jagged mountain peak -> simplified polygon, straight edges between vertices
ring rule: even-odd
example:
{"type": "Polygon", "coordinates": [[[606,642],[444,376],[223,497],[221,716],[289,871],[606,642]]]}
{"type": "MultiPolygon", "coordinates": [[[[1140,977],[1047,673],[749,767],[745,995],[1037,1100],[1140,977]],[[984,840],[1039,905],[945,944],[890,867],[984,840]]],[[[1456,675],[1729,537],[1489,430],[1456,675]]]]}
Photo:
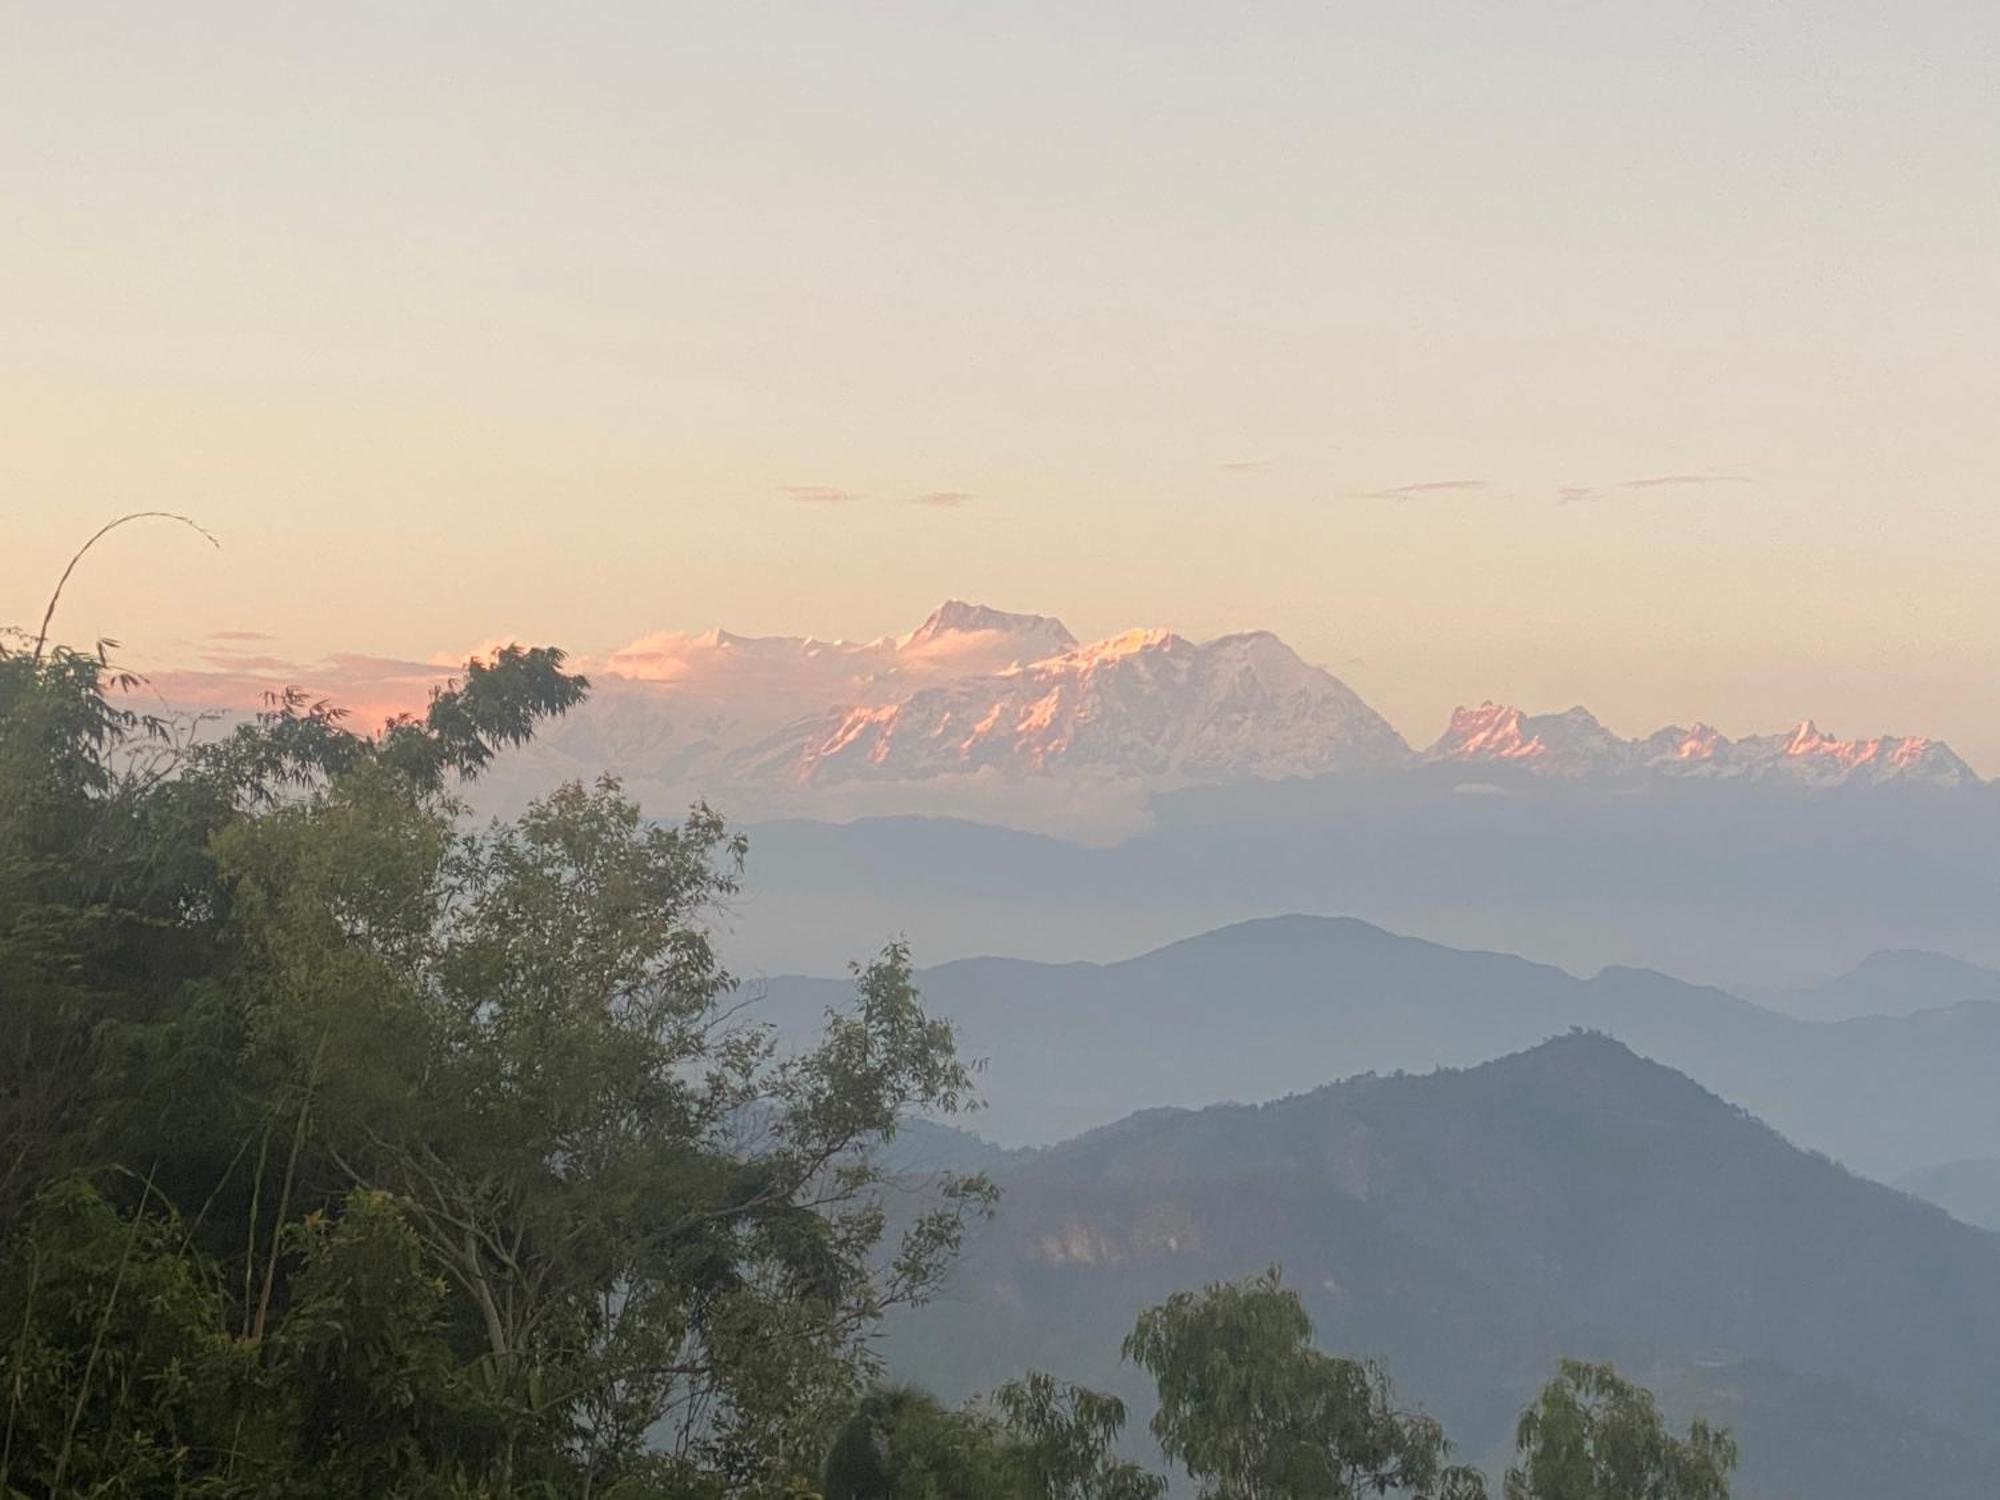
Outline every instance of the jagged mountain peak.
{"type": "Polygon", "coordinates": [[[1975,784],[1979,776],[1944,743],[1924,738],[1880,737],[1847,741],[1830,735],[1809,718],[1790,731],[1733,741],[1705,723],[1667,726],[1642,739],[1622,739],[1580,705],[1558,714],[1536,715],[1493,701],[1456,709],[1444,733],[1424,753],[1429,761],[1512,764],[1541,773],[1586,780],[1665,776],[1712,779],[1780,779],[1817,787],[1859,783],[1909,782],[1945,786],[1975,784]]]}
{"type": "Polygon", "coordinates": [[[600,689],[595,700],[543,737],[543,749],[592,768],[607,765],[662,798],[718,797],[762,817],[793,812],[961,811],[1013,822],[1023,798],[1034,798],[1033,827],[1136,826],[1153,794],[1202,785],[1305,779],[1427,765],[1426,777],[1489,787],[1531,776],[1582,789],[1643,786],[1667,779],[1826,788],[1856,785],[1972,786],[1980,779],[1942,742],[1917,738],[1837,739],[1810,720],[1775,735],[1732,740],[1704,723],[1668,726],[1641,740],[1622,739],[1581,704],[1542,715],[1496,700],[1456,709],[1445,732],[1420,755],[1353,689],[1264,628],[1199,639],[1159,625],[1082,642],[1058,618],[948,597],[909,633],[856,642],[795,635],[653,632],[587,665],[600,689]]]}
{"type": "Polygon", "coordinates": [[[1410,753],[1398,734],[1339,679],[1303,661],[1274,636],[1259,631],[1198,644],[1168,628],[1137,629],[1014,665],[990,676],[968,675],[844,707],[830,714],[798,756],[792,778],[800,786],[869,777],[920,780],[955,774],[1039,775],[1060,770],[1176,782],[1307,776],[1345,768],[1401,763],[1410,753]]]}
{"type": "Polygon", "coordinates": [[[1430,760],[1499,761],[1527,764],[1538,769],[1566,774],[1588,773],[1620,742],[1586,709],[1579,705],[1559,714],[1530,716],[1514,706],[1487,701],[1476,707],[1457,708],[1444,734],[1425,753],[1430,760]]]}
{"type": "Polygon", "coordinates": [[[1060,620],[1049,616],[1009,612],[957,599],[948,599],[937,608],[901,642],[905,647],[921,647],[951,635],[990,633],[1032,638],[1039,644],[1053,645],[1057,649],[1066,649],[1077,645],[1076,639],[1060,620]]]}

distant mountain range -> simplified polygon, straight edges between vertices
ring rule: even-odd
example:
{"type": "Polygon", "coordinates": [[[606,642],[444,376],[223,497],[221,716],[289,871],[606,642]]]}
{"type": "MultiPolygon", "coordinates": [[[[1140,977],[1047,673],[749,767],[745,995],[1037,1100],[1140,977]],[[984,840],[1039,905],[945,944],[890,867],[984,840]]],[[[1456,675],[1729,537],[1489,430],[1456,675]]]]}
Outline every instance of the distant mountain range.
{"type": "MultiPolygon", "coordinates": [[[[1397,935],[1352,919],[1292,917],[1248,921],[1114,964],[1044,964],[1008,959],[961,960],[921,972],[926,1005],[958,1026],[965,1051],[987,1060],[978,1129],[1002,1144],[1045,1144],[1150,1107],[1265,1101],[1344,1076],[1475,1064],[1579,1027],[1609,1035],[1755,1113],[1797,1143],[1884,1179],[1944,1161],[2000,1155],[2000,1003],[1972,1001],[1906,1016],[1815,1023],[1781,1015],[1723,992],[1642,970],[1612,968],[1587,979],[1502,953],[1460,950],[1397,935]]],[[[762,984],[764,1013],[783,1027],[805,1033],[846,988],[839,979],[774,978],[762,984]]]]}
{"type": "MultiPolygon", "coordinates": [[[[744,973],[841,973],[847,961],[902,933],[928,962],[981,954],[1105,962],[1247,918],[1293,911],[1348,915],[1455,945],[1529,954],[1586,974],[1608,965],[1648,967],[1724,986],[1780,1009],[1818,1016],[1883,1012],[1896,1002],[1798,993],[1882,950],[1925,949],[2000,968],[2000,787],[1855,786],[1809,790],[1750,780],[1654,782],[1648,791],[1597,790],[1496,762],[1468,782],[1458,766],[1196,787],[1150,798],[1151,827],[1104,843],[936,817],[785,820],[750,825],[749,893],[729,914],[729,953],[744,973]]],[[[1919,1009],[1986,993],[1881,976],[1919,1009]]],[[[1004,783],[1026,803],[1037,781],[1004,783]]]]}
{"type": "MultiPolygon", "coordinates": [[[[1696,1409],[1736,1430],[1744,1455],[1736,1493],[1745,1500],[1876,1500],[1892,1494],[1991,1500],[2000,1463],[1991,1417],[2000,1407],[2000,1239],[1805,1152],[1697,1084],[1602,1037],[1575,1034],[1463,1072],[1358,1079],[1261,1105],[1146,1111],[1047,1149],[985,1157],[1003,1192],[997,1220],[974,1234],[963,1263],[937,1303],[893,1324],[885,1348],[894,1372],[959,1397],[1034,1366],[1117,1389],[1133,1405],[1141,1432],[1151,1393],[1115,1352],[1138,1309],[1175,1291],[1279,1264],[1305,1298],[1326,1347],[1385,1358],[1404,1398],[1438,1414],[1472,1461],[1497,1467],[1515,1414],[1561,1353],[1612,1360],[1658,1390],[1677,1417],[1696,1409]]],[[[1168,1025],[1134,1030],[1130,1050],[1149,1052],[1168,1025]]],[[[939,1157],[964,1159],[964,1138],[931,1138],[939,1157]]]]}
{"type": "Polygon", "coordinates": [[[1804,1019],[1839,1021],[1871,1016],[1899,1016],[1971,1002],[2000,1003],[2000,971],[1935,952],[1900,949],[1874,952],[1852,969],[1814,985],[1782,990],[1752,991],[1747,997],[1804,1019]]]}
{"type": "Polygon", "coordinates": [[[951,812],[1031,827],[1136,826],[1147,794],[1184,787],[1423,770],[1473,782],[1498,769],[1603,789],[1672,781],[1737,781],[1817,788],[1891,784],[1961,787],[1981,780],[1946,744],[1920,738],[1835,739],[1812,725],[1733,741],[1707,726],[1671,727],[1639,740],[1620,739],[1582,709],[1539,717],[1493,703],[1458,710],[1437,742],[1419,753],[1347,685],[1263,630],[1195,642],[1166,629],[1136,630],[1082,644],[1057,619],[949,601],[910,633],[863,643],[710,633],[649,635],[593,665],[598,693],[506,769],[517,783],[612,770],[655,802],[679,804],[701,795],[749,818],[785,813],[951,812]]]}
{"type": "Polygon", "coordinates": [[[1731,740],[1705,724],[1666,727],[1641,740],[1620,739],[1579,706],[1561,714],[1534,716],[1489,702],[1476,709],[1459,708],[1444,735],[1424,753],[1427,760],[1473,765],[1498,762],[1524,767],[1542,774],[1608,783],[1648,778],[1782,780],[1813,787],[1899,782],[1956,787],[1981,780],[1945,743],[1912,737],[1844,740],[1827,735],[1809,720],[1789,732],[1731,740]]]}
{"type": "Polygon", "coordinates": [[[792,811],[839,815],[885,811],[951,811],[1029,826],[1131,826],[1143,819],[1144,796],[1161,788],[1395,768],[1412,760],[1403,738],[1352,690],[1263,631],[1196,643],[1167,630],[1135,630],[1092,644],[1081,643],[1057,620],[951,601],[906,635],[861,643],[709,633],[648,636],[596,665],[593,699],[547,732],[508,768],[508,790],[537,788],[557,776],[613,770],[651,803],[674,807],[701,795],[745,817],[792,811]]]}

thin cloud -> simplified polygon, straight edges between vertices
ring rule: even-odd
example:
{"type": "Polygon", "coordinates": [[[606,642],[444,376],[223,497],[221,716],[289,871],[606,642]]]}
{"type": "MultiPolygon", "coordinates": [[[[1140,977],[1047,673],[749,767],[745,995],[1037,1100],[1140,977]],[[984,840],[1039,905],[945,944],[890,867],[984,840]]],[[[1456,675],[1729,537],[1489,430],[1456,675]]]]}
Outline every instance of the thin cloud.
{"type": "Polygon", "coordinates": [[[1269,457],[1260,457],[1223,461],[1218,465],[1223,471],[1244,472],[1258,470],[1269,466],[1276,461],[1269,457]]]}
{"type": "Polygon", "coordinates": [[[1621,489],[1643,489],[1747,484],[1753,481],[1747,475],[1700,473],[1677,473],[1632,479],[1621,482],[1621,489]]]}
{"type": "Polygon", "coordinates": [[[912,497],[910,503],[934,509],[956,509],[964,507],[976,498],[971,492],[942,490],[924,493],[912,497]]]}
{"type": "Polygon", "coordinates": [[[1474,492],[1490,488],[1490,482],[1483,479],[1465,478],[1429,481],[1364,492],[1363,498],[1398,500],[1445,494],[1474,492]]]}
{"type": "Polygon", "coordinates": [[[270,633],[256,630],[217,630],[208,632],[205,639],[212,641],[250,643],[268,641],[274,638],[270,633]]]}
{"type": "Polygon", "coordinates": [[[326,662],[342,673],[358,677],[401,677],[428,681],[451,669],[443,663],[454,661],[462,667],[465,657],[454,653],[439,660],[425,661],[350,652],[334,652],[326,656],[326,662]]]}
{"type": "Polygon", "coordinates": [[[1604,492],[1599,487],[1572,485],[1559,487],[1557,494],[1557,505],[1566,505],[1584,503],[1603,498],[1604,492]]]}
{"type": "Polygon", "coordinates": [[[802,503],[838,505],[855,502],[861,498],[858,493],[833,486],[818,484],[788,485],[782,487],[783,492],[793,500],[802,503]]]}
{"type": "Polygon", "coordinates": [[[199,659],[206,665],[220,671],[264,673],[293,673],[304,670],[301,665],[289,659],[267,654],[250,654],[230,652],[204,653],[199,659]]]}

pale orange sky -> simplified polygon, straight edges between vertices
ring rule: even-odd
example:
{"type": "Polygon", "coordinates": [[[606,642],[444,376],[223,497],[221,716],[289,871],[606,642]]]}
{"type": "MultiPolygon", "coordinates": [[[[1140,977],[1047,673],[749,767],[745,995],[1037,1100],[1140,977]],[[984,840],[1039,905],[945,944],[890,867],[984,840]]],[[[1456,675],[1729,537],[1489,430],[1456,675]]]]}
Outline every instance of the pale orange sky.
{"type": "Polygon", "coordinates": [[[299,661],[338,651],[420,659],[509,633],[596,653],[660,627],[867,637],[910,627],[946,595],[1060,615],[1082,636],[1159,622],[1196,636],[1265,625],[1344,677],[1421,743],[1461,700],[1588,706],[1625,733],[1700,716],[1738,734],[1813,716],[1840,733],[1929,732],[2000,773],[2000,519],[1992,412],[2000,406],[2000,16],[1972,3],[1520,4],[1191,6],[1087,3],[1010,6],[1000,20],[941,5],[0,6],[0,585],[3,619],[31,625],[69,550],[120,509],[186,510],[223,541],[128,527],[79,574],[60,622],[70,636],[116,635],[142,667],[195,662],[223,631],[269,638],[232,647],[299,661]]]}

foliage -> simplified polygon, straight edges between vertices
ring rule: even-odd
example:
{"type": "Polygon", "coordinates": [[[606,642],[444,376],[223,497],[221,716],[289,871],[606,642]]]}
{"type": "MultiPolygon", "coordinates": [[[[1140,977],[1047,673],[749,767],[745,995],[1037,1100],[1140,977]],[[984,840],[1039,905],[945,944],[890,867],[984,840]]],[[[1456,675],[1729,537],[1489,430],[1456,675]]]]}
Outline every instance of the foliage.
{"type": "Polygon", "coordinates": [[[1029,1493],[1052,1500],[1156,1500],[1166,1492],[1166,1482],[1135,1464],[1114,1457],[1114,1446],[1127,1420],[1124,1404],[1115,1398],[1032,1371],[1022,1379],[1003,1385],[993,1398],[1014,1444],[1016,1462],[1025,1476],[1029,1493]]]}
{"type": "Polygon", "coordinates": [[[223,738],[190,742],[120,707],[104,653],[0,651],[0,1321],[7,1332],[0,1495],[639,1495],[781,1488],[812,1473],[834,1419],[874,1370],[865,1335],[885,1307],[926,1298],[992,1191],[979,1178],[940,1178],[892,1230],[877,1149],[910,1111],[952,1112],[971,1094],[948,1027],[924,1015],[901,947],[857,971],[853,1002],[830,1013],[818,1043],[786,1052],[744,1006],[710,946],[706,915],[735,891],[744,848],[706,808],[675,828],[649,824],[612,782],[562,788],[513,822],[471,830],[450,790],[584,693],[556,651],[509,649],[371,737],[348,730],[337,711],[290,694],[223,738]]]}
{"type": "Polygon", "coordinates": [[[1668,1431],[1650,1391],[1626,1381],[1609,1365],[1566,1360],[1519,1422],[1515,1439],[1520,1462],[1506,1473],[1504,1500],[1729,1500],[1729,1475],[1736,1463],[1736,1448],[1729,1435],[1696,1418],[1682,1439],[1668,1431]]]}
{"type": "Polygon", "coordinates": [[[927,1393],[906,1385],[868,1391],[836,1432],[822,1467],[821,1489],[827,1500],[1013,1500],[1017,1495],[998,1426],[980,1412],[949,1410],[927,1393]]]}
{"type": "Polygon", "coordinates": [[[1126,1417],[1117,1399],[1033,1373],[998,1390],[990,1402],[952,1411],[925,1392],[903,1385],[869,1390],[835,1434],[821,1469],[824,1500],[1160,1500],[1166,1483],[1111,1452],[1126,1417]]]}
{"type": "Polygon", "coordinates": [[[1483,1494],[1483,1482],[1474,1470],[1445,1465],[1448,1444],[1439,1425],[1428,1416],[1396,1410],[1386,1375],[1370,1364],[1325,1354],[1311,1347],[1312,1327],[1299,1299],[1274,1270],[1240,1283],[1213,1283],[1200,1292],[1182,1292],[1143,1313],[1124,1345],[1125,1355],[1154,1375],[1161,1403],[1151,1427],[1167,1456],[1179,1460],[1213,1500],[1333,1500],[1394,1490],[1414,1496],[1465,1500],[1483,1494]]]}

